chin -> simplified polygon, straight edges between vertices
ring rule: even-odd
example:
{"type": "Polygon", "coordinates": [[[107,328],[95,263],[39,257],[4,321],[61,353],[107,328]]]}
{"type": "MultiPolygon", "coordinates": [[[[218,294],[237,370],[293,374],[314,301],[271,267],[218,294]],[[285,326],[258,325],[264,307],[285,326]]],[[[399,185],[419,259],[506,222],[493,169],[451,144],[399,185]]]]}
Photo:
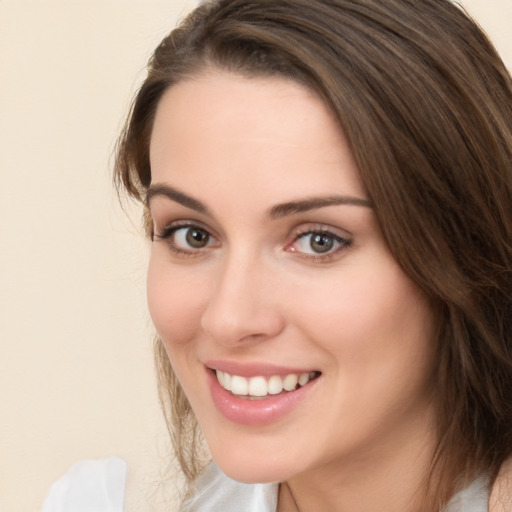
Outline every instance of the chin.
{"type": "Polygon", "coordinates": [[[265,467],[257,467],[230,465],[232,464],[227,465],[215,460],[216,464],[220,467],[224,474],[236,481],[249,484],[262,483],[260,484],[281,482],[287,479],[282,473],[269,466],[265,467]]]}
{"type": "Polygon", "coordinates": [[[245,483],[273,483],[285,481],[293,476],[298,472],[295,464],[293,469],[286,463],[284,455],[282,452],[275,456],[263,459],[261,457],[255,457],[242,449],[239,450],[235,453],[229,453],[225,448],[220,454],[212,453],[214,461],[225,474],[234,480],[245,483]]]}

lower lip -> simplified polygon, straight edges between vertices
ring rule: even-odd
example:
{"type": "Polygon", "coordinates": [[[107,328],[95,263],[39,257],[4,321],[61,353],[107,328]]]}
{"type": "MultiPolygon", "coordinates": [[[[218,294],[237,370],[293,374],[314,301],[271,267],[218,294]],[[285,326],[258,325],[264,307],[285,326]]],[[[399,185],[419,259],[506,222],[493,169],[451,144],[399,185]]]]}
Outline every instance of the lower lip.
{"type": "Polygon", "coordinates": [[[307,396],[314,387],[319,378],[314,379],[296,390],[276,395],[269,395],[265,398],[260,398],[253,400],[246,398],[241,398],[224,389],[219,383],[214,371],[207,369],[209,385],[213,400],[218,410],[229,420],[239,424],[257,426],[270,424],[277,421],[286,415],[301,403],[307,396]]]}

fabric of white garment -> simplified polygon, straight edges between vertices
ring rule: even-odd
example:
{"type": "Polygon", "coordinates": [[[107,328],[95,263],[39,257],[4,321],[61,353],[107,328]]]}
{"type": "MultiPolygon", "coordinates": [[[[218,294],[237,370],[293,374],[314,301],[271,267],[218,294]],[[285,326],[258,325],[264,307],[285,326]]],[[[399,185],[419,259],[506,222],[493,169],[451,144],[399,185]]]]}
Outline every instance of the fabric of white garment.
{"type": "Polygon", "coordinates": [[[110,457],[105,459],[80,461],[71,467],[66,474],[53,484],[46,498],[41,512],[123,512],[127,463],[119,457],[110,457]]]}
{"type": "Polygon", "coordinates": [[[453,497],[452,499],[443,512],[487,512],[489,499],[489,488],[488,479],[481,477],[473,482],[473,484],[453,497]]]}
{"type": "MultiPolygon", "coordinates": [[[[123,459],[116,457],[106,459],[80,462],[72,467],[66,474],[53,485],[43,507],[42,512],[123,512],[125,482],[127,466],[123,459]]],[[[243,484],[228,477],[212,462],[198,479],[193,497],[183,504],[179,512],[276,512],[279,484],[243,484]]],[[[456,495],[452,499],[442,512],[487,512],[489,495],[487,479],[479,478],[470,486],[456,495]]]]}

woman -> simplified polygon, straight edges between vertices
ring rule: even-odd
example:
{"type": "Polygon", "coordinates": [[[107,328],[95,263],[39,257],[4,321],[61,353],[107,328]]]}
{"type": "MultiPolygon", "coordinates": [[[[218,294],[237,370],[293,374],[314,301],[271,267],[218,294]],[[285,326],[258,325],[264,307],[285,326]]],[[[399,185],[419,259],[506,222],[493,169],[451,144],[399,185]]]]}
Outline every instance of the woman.
{"type": "Polygon", "coordinates": [[[216,465],[209,467],[196,485],[186,510],[369,511],[486,510],[490,489],[492,510],[509,510],[512,496],[505,486],[506,462],[512,451],[512,350],[511,343],[512,249],[512,90],[510,76],[487,38],[459,7],[445,0],[218,0],[203,3],[157,47],[119,144],[116,183],[145,206],[147,232],[153,241],[148,276],[149,309],[159,336],[156,347],[162,401],[179,462],[189,483],[195,482],[205,465],[199,453],[202,432],[216,465]]]}

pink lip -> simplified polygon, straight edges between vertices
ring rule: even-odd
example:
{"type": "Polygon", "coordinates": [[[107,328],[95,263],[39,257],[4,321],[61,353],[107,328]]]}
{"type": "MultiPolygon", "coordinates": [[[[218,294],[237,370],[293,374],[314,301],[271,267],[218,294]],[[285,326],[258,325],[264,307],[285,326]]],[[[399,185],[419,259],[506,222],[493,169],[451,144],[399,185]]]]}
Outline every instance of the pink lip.
{"type": "MultiPolygon", "coordinates": [[[[319,379],[315,379],[297,390],[276,395],[270,395],[265,398],[253,400],[236,396],[226,390],[219,384],[215,372],[206,367],[208,383],[214,404],[223,416],[232,422],[244,425],[257,426],[267,425],[277,421],[282,418],[305,401],[310,392],[315,386],[319,379]]],[[[272,375],[279,375],[274,366],[272,375]]],[[[282,374],[293,373],[301,373],[287,370],[282,374]]],[[[254,375],[266,375],[268,372],[252,374],[254,375]]],[[[242,374],[234,372],[234,374],[240,375],[242,374]]]]}

